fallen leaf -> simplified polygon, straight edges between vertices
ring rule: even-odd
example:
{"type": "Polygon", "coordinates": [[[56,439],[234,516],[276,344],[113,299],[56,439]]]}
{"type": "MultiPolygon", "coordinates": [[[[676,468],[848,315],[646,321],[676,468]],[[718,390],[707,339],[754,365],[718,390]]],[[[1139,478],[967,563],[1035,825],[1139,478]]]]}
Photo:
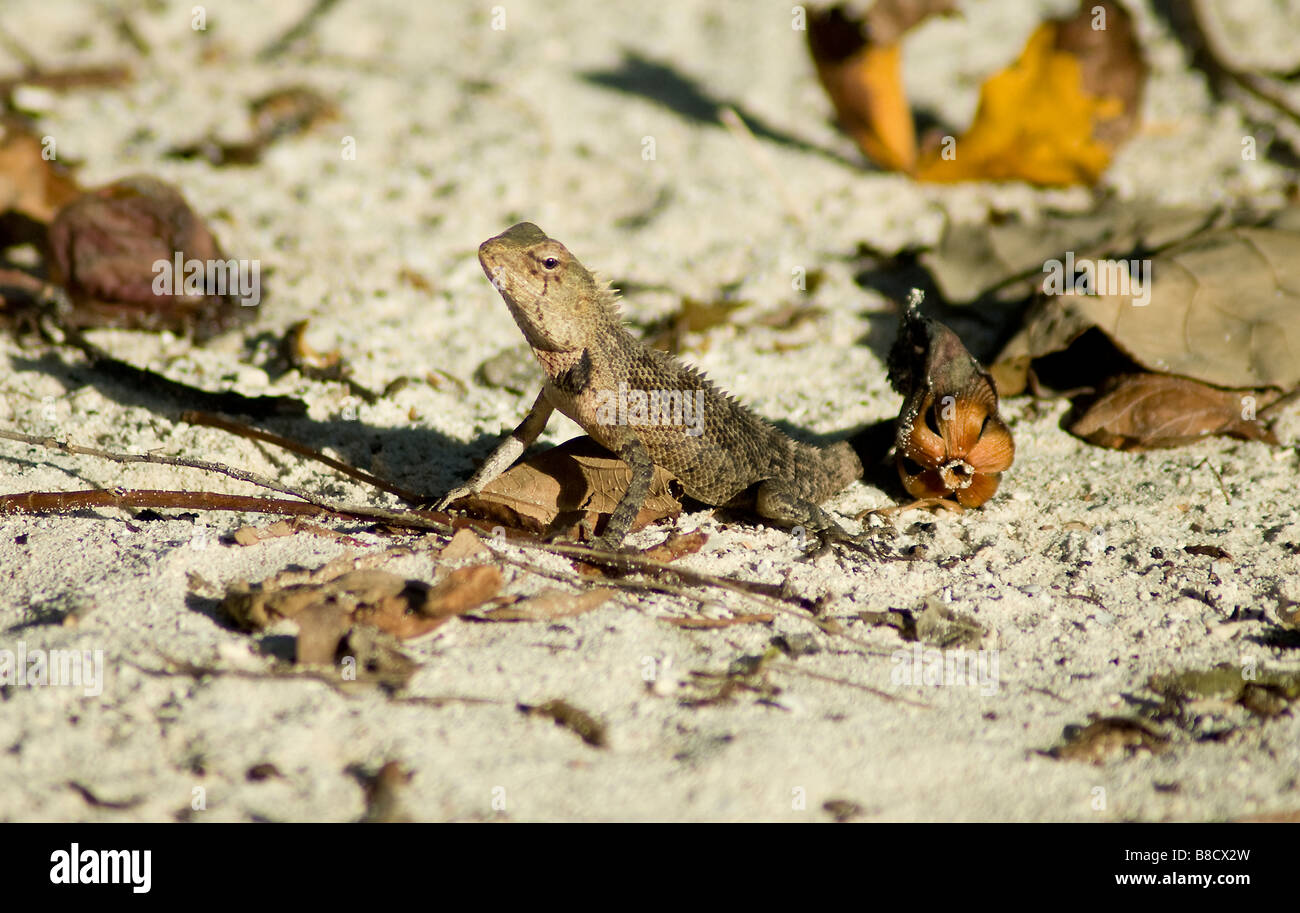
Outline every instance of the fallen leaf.
{"type": "Polygon", "coordinates": [[[504,584],[500,569],[491,565],[477,565],[452,571],[429,591],[423,603],[415,605],[415,611],[427,617],[445,617],[462,614],[476,608],[496,595],[504,584]]]}
{"type": "Polygon", "coordinates": [[[305,606],[293,616],[299,628],[295,644],[295,662],[300,665],[316,665],[333,666],[340,643],[351,627],[351,614],[347,608],[334,602],[318,602],[305,606]]]}
{"type": "Polygon", "coordinates": [[[836,822],[843,823],[864,815],[864,808],[855,801],[844,799],[831,799],[823,803],[823,810],[830,814],[836,822]]]}
{"type": "Polygon", "coordinates": [[[1206,232],[1168,247],[1136,267],[1143,281],[1132,285],[1129,261],[1093,262],[1092,271],[1098,277],[1092,291],[1100,291],[1102,267],[1107,271],[1105,294],[1045,294],[1026,315],[1024,325],[995,359],[993,370],[1002,396],[1024,391],[1032,362],[1068,348],[1095,327],[1123,354],[1148,371],[1178,375],[1226,389],[1273,388],[1285,391],[1300,386],[1300,231],[1289,227],[1237,227],[1206,232]]]}
{"type": "MultiPolygon", "coordinates": [[[[631,469],[589,437],[580,437],[543,452],[512,467],[477,494],[456,502],[456,506],[474,515],[510,526],[537,532],[550,531],[563,520],[574,530],[583,518],[594,524],[597,518],[607,516],[614,510],[631,479],[631,469]]],[[[664,518],[674,518],[680,514],[681,504],[672,493],[673,477],[657,465],[647,498],[631,529],[636,530],[664,518]]]]}
{"type": "Polygon", "coordinates": [[[69,327],[110,326],[192,333],[199,341],[254,318],[257,308],[241,306],[238,287],[229,288],[229,270],[222,268],[222,286],[207,288],[206,275],[215,263],[229,264],[208,228],[175,188],[150,176],[136,176],[82,194],[59,211],[49,228],[51,279],[65,287],[74,307],[60,319],[69,327]],[[182,275],[172,275],[172,293],[154,292],[155,281],[163,276],[153,266],[160,261],[172,266],[179,257],[184,266],[182,275]],[[195,261],[204,267],[203,288],[187,291],[195,261]]]}
{"type": "Polygon", "coordinates": [[[840,6],[825,11],[809,10],[807,25],[809,48],[818,76],[832,103],[841,126],[868,159],[886,170],[910,172],[915,165],[917,153],[914,122],[903,85],[898,35],[888,35],[893,41],[878,43],[874,36],[864,34],[863,24],[850,18],[840,6]]]}
{"type": "Polygon", "coordinates": [[[582,615],[602,606],[614,595],[613,588],[599,588],[576,593],[558,590],[549,590],[509,605],[481,612],[477,617],[496,622],[543,621],[582,615]]]}
{"type": "Polygon", "coordinates": [[[337,655],[344,680],[374,682],[394,691],[404,688],[420,665],[402,653],[397,641],[393,636],[368,625],[357,625],[350,629],[340,645],[337,655]]]}
{"type": "Polygon", "coordinates": [[[945,142],[929,148],[915,167],[917,179],[945,183],[968,180],[1021,180],[1042,185],[1094,184],[1108,166],[1116,144],[1125,134],[1120,127],[1136,116],[1135,91],[1139,98],[1144,67],[1138,55],[1136,70],[1125,55],[1138,52],[1125,13],[1112,5],[1084,2],[1073,20],[1045,22],[1032,34],[1019,58],[1008,68],[986,80],[973,124],[954,144],[945,142]],[[1108,27],[1083,40],[1079,29],[1090,28],[1094,8],[1106,9],[1108,27]],[[1131,90],[1125,80],[1137,79],[1137,88],[1131,90]],[[1106,66],[1118,67],[1112,75],[1105,72],[1106,66]],[[1127,64],[1121,76],[1120,60],[1127,64]]]}
{"type": "Polygon", "coordinates": [[[653,560],[668,563],[689,554],[697,553],[708,540],[707,534],[699,530],[683,534],[672,534],[659,544],[640,550],[640,555],[653,560]]]}
{"type": "Polygon", "coordinates": [[[602,748],[607,746],[607,731],[605,725],[590,715],[565,701],[556,699],[534,707],[520,703],[517,708],[525,714],[550,718],[557,724],[578,734],[584,742],[594,747],[602,748]]]}
{"type": "Polygon", "coordinates": [[[1112,379],[1106,391],[1069,425],[1070,432],[1100,446],[1114,449],[1136,451],[1179,446],[1213,435],[1227,435],[1277,445],[1278,441],[1270,429],[1255,417],[1255,411],[1277,397],[1250,390],[1220,390],[1186,378],[1157,374],[1125,375],[1112,379]]]}
{"type": "Polygon", "coordinates": [[[1129,138],[1137,128],[1148,69],[1137,40],[1131,16],[1124,7],[1110,0],[1086,0],[1073,18],[1061,22],[1056,36],[1056,48],[1074,55],[1079,60],[1083,87],[1088,94],[1098,98],[1117,98],[1121,103],[1120,113],[1113,118],[1100,120],[1094,127],[1094,137],[1113,146],[1129,138]]]}
{"type": "Polygon", "coordinates": [[[490,555],[490,551],[484,544],[482,540],[472,529],[463,528],[456,531],[447,545],[443,547],[439,554],[441,560],[451,561],[490,555]]]}
{"type": "Polygon", "coordinates": [[[37,135],[15,118],[2,118],[0,122],[0,213],[15,211],[43,224],[48,224],[62,207],[77,197],[80,191],[71,173],[57,158],[47,157],[50,147],[37,135]]]}
{"type": "MultiPolygon", "coordinates": [[[[497,594],[503,582],[498,568],[482,565],[454,570],[434,587],[381,570],[351,570],[330,576],[327,565],[316,572],[317,578],[295,583],[302,575],[279,575],[255,585],[240,581],[229,588],[220,607],[245,630],[261,630],[285,618],[310,627],[306,637],[312,662],[321,662],[327,647],[314,642],[333,636],[335,645],[349,625],[367,624],[405,640],[428,634],[454,616],[472,610],[497,594]]],[[[300,632],[300,654],[304,638],[300,632]]]]}
{"type": "Polygon", "coordinates": [[[1083,761],[1099,765],[1118,755],[1129,756],[1143,750],[1157,755],[1168,748],[1168,737],[1158,733],[1141,721],[1117,717],[1107,717],[1096,720],[1084,727],[1066,727],[1065,743],[1048,751],[1049,755],[1059,760],[1083,761]]]}
{"type": "Polygon", "coordinates": [[[939,598],[933,597],[926,601],[924,608],[915,617],[915,635],[917,640],[945,650],[970,647],[978,649],[988,632],[977,620],[968,614],[957,612],[949,608],[939,598]]]}

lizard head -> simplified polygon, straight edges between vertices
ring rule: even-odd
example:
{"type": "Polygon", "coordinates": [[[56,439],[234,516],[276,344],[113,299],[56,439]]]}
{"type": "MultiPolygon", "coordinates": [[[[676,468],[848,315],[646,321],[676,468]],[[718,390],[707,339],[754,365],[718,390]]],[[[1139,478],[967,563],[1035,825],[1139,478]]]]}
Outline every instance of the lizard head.
{"type": "Polygon", "coordinates": [[[486,275],[504,299],[521,330],[534,349],[564,351],[581,349],[590,343],[593,331],[608,319],[611,293],[592,276],[563,244],[550,238],[534,224],[523,221],[483,243],[479,249],[479,260],[486,275]]]}

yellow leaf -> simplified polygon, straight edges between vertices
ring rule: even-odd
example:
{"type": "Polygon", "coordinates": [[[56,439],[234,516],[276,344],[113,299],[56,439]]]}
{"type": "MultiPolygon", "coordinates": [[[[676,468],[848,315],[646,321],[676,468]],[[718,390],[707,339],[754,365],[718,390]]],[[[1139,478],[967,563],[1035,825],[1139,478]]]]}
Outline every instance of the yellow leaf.
{"type": "Polygon", "coordinates": [[[945,158],[942,146],[927,152],[916,170],[917,179],[935,182],[971,180],[1023,180],[1043,186],[1095,182],[1109,164],[1114,147],[1094,137],[1097,123],[1118,117],[1124,108],[1120,98],[1091,96],[1084,90],[1080,62],[1073,54],[1055,49],[1057,24],[1047,22],[1034,31],[1017,62],[989,79],[983,86],[974,123],[945,158]]]}

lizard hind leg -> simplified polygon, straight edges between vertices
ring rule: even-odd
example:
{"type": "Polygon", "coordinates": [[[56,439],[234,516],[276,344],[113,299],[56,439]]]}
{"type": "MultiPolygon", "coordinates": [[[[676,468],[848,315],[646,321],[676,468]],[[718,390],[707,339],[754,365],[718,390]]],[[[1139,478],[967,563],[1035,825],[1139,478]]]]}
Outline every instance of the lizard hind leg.
{"type": "Polygon", "coordinates": [[[821,507],[796,493],[789,484],[779,479],[766,479],[754,488],[754,507],[758,515],[782,525],[796,529],[801,528],[817,540],[819,544],[808,554],[811,559],[825,553],[834,544],[843,544],[874,558],[888,557],[874,540],[855,537],[848,533],[821,507]]]}

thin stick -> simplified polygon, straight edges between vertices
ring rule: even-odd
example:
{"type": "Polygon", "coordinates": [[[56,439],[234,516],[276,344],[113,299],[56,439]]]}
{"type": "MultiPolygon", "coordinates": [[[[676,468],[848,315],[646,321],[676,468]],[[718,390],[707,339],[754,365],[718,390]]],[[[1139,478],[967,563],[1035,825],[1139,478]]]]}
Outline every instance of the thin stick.
{"type": "Polygon", "coordinates": [[[799,668],[789,663],[774,662],[768,664],[767,668],[783,671],[830,683],[841,685],[862,690],[887,700],[899,702],[927,710],[934,709],[930,705],[845,679],[818,673],[799,668]]]}
{"type": "Polygon", "coordinates": [[[315,4],[290,28],[279,37],[262,49],[257,55],[259,60],[266,61],[274,58],[305,36],[316,24],[317,20],[329,12],[331,8],[337,4],[338,0],[316,0],[315,4]]]}
{"type": "Polygon", "coordinates": [[[301,492],[258,474],[214,462],[177,457],[167,457],[154,454],[134,454],[113,452],[71,444],[48,437],[41,437],[0,429],[0,438],[11,440],[75,455],[86,455],[121,463],[148,463],[198,469],[223,475],[264,488],[285,494],[327,508],[331,502],[309,493],[301,492]]]}
{"type": "Polygon", "coordinates": [[[801,228],[805,228],[807,223],[784,180],[744,121],[732,107],[724,106],[718,112],[719,118],[737,140],[751,161],[773,185],[792,220],[801,228]]]}
{"type": "Polygon", "coordinates": [[[217,428],[238,436],[269,443],[328,466],[345,475],[393,495],[410,504],[416,505],[427,502],[429,498],[388,482],[365,471],[333,458],[317,450],[293,440],[213,413],[187,411],[180,414],[180,420],[191,424],[217,428]]]}

